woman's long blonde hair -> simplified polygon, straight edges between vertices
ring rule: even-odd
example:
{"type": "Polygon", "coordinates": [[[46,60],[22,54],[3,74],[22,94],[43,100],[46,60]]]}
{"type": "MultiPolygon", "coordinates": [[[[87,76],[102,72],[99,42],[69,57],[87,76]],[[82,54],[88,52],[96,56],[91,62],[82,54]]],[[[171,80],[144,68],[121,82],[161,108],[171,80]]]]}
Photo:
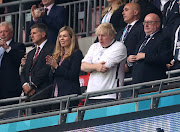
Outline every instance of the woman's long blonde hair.
{"type": "Polygon", "coordinates": [[[72,52],[77,49],[79,49],[79,47],[76,35],[74,31],[71,27],[67,26],[62,27],[59,31],[58,36],[58,37],[57,37],[55,50],[52,56],[53,56],[54,60],[55,58],[57,62],[60,56],[60,58],[64,57],[64,59],[69,58],[67,57],[71,56],[72,52]],[[66,50],[66,54],[64,49],[61,45],[59,40],[59,34],[63,31],[67,31],[69,34],[71,38],[71,43],[67,51],[66,50]]]}
{"type": "MultiPolygon", "coordinates": [[[[116,0],[117,2],[117,7],[114,9],[112,9],[112,13],[113,13],[121,6],[127,3],[125,2],[128,0],[116,0]]],[[[103,18],[108,11],[111,6],[111,4],[110,4],[103,10],[102,15],[103,18]]]]}

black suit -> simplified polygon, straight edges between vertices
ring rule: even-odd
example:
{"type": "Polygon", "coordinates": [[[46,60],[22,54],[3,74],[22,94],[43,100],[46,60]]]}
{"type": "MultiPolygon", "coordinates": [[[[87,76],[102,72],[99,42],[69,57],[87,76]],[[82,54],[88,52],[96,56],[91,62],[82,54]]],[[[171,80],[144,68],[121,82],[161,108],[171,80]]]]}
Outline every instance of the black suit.
{"type": "Polygon", "coordinates": [[[58,96],[63,96],[73,94],[79,94],[81,93],[79,81],[79,76],[81,64],[81,61],[83,57],[82,52],[79,50],[75,50],[70,57],[69,57],[62,62],[60,66],[56,69],[54,73],[51,70],[50,75],[50,76],[53,81],[54,86],[53,93],[54,95],[54,90],[57,83],[58,89],[58,96]]]}
{"type": "MultiPolygon", "coordinates": [[[[133,83],[139,83],[144,82],[161,79],[166,78],[166,73],[167,67],[166,69],[166,64],[168,64],[172,58],[172,52],[171,48],[170,39],[166,37],[164,37],[162,33],[160,31],[153,35],[153,36],[149,41],[145,47],[142,51],[144,54],[145,52],[145,59],[140,60],[135,62],[133,65],[133,69],[132,73],[133,83]]],[[[137,55],[139,49],[141,45],[144,40],[142,40],[137,47],[136,52],[137,55]]]]}
{"type": "Polygon", "coordinates": [[[11,41],[9,45],[11,48],[11,49],[8,53],[5,51],[3,56],[0,68],[0,99],[8,98],[13,97],[17,97],[21,95],[22,90],[19,73],[19,69],[21,61],[21,58],[24,56],[25,52],[25,45],[21,43],[18,43],[11,41]]]}
{"type": "MultiPolygon", "coordinates": [[[[127,49],[127,56],[128,56],[135,53],[135,50],[138,43],[142,38],[142,37],[146,36],[145,35],[143,27],[143,24],[139,21],[137,21],[133,26],[127,36],[124,41],[124,43],[127,49]]],[[[116,38],[117,39],[115,40],[120,41],[121,37],[123,34],[124,29],[122,29],[117,33],[116,38]]]]}
{"type": "Polygon", "coordinates": [[[37,22],[34,22],[32,19],[29,25],[29,30],[31,26],[36,23],[43,23],[47,25],[48,29],[48,40],[55,45],[56,43],[57,36],[60,28],[64,26],[66,22],[67,18],[66,17],[66,11],[64,7],[60,7],[60,6],[53,5],[53,6],[50,11],[48,15],[44,15],[41,19],[40,17],[37,22]]]}
{"type": "Polygon", "coordinates": [[[170,2],[169,0],[164,6],[164,10],[163,13],[164,11],[163,22],[163,29],[166,34],[168,34],[169,37],[172,37],[173,33],[169,31],[172,30],[174,28],[174,24],[176,20],[179,16],[179,6],[177,2],[180,0],[174,0],[176,1],[173,6],[171,10],[171,11],[168,12],[168,15],[167,13],[167,10],[169,6],[170,2]],[[167,15],[167,16],[166,17],[166,13],[167,15]]]}
{"type": "MultiPolygon", "coordinates": [[[[26,62],[23,68],[21,75],[21,81],[22,85],[27,82],[28,83],[30,82],[29,78],[30,70],[31,72],[31,78],[32,82],[38,87],[35,89],[36,93],[50,85],[49,75],[50,67],[51,66],[46,65],[46,58],[44,58],[48,55],[51,55],[53,51],[54,47],[55,46],[48,42],[46,42],[46,43],[40,52],[33,66],[32,68],[32,66],[33,58],[35,54],[36,50],[36,48],[35,48],[28,53],[26,62]]],[[[46,93],[44,96],[44,94],[40,96],[35,96],[36,94],[34,96],[32,99],[33,100],[48,98],[50,97],[50,94],[46,95],[46,93]]]]}

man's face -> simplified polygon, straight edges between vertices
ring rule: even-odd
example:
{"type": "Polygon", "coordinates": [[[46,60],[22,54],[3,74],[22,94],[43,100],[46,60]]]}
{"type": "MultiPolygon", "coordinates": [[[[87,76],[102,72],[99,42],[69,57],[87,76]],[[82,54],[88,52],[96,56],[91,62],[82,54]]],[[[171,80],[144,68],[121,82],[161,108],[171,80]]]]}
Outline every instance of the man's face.
{"type": "Polygon", "coordinates": [[[143,25],[144,23],[144,30],[146,34],[146,35],[150,35],[154,33],[160,29],[160,21],[156,20],[158,19],[153,19],[155,18],[151,15],[147,15],[144,20],[143,25]]]}
{"type": "Polygon", "coordinates": [[[133,9],[130,4],[129,4],[125,5],[125,6],[122,13],[124,20],[124,22],[129,23],[129,24],[133,22],[134,20],[134,13],[135,13],[133,9]]]}
{"type": "Polygon", "coordinates": [[[106,47],[110,45],[113,39],[113,37],[108,35],[108,34],[102,31],[96,35],[98,35],[98,37],[99,41],[102,47],[106,47]]]}
{"type": "Polygon", "coordinates": [[[13,32],[10,31],[8,26],[6,25],[2,25],[4,26],[0,26],[0,38],[6,40],[4,41],[9,41],[13,36],[13,32]]]}
{"type": "Polygon", "coordinates": [[[46,33],[45,32],[41,32],[37,29],[39,28],[35,28],[31,29],[31,34],[32,42],[36,45],[40,45],[45,39],[46,33]]]}
{"type": "Polygon", "coordinates": [[[43,5],[47,7],[48,6],[52,4],[53,2],[54,4],[54,0],[42,0],[43,5]]]}

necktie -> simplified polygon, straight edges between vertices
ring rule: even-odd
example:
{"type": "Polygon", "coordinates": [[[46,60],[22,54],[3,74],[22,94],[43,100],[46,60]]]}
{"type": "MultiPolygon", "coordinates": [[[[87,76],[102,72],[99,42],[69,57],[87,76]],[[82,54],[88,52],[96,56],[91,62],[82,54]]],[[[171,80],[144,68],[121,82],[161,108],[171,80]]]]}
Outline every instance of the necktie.
{"type": "Polygon", "coordinates": [[[138,53],[142,51],[146,45],[148,40],[150,37],[151,36],[146,36],[145,39],[141,45],[139,49],[138,53]]]}
{"type": "Polygon", "coordinates": [[[123,42],[126,38],[129,32],[132,25],[130,25],[126,26],[125,30],[126,29],[121,38],[121,39],[123,42]]]}
{"type": "Polygon", "coordinates": [[[48,8],[45,8],[45,14],[48,15],[47,12],[48,12],[48,8]]]}
{"type": "Polygon", "coordinates": [[[39,54],[40,48],[39,46],[38,48],[34,56],[34,57],[33,61],[32,66],[34,66],[34,64],[39,54]]]}

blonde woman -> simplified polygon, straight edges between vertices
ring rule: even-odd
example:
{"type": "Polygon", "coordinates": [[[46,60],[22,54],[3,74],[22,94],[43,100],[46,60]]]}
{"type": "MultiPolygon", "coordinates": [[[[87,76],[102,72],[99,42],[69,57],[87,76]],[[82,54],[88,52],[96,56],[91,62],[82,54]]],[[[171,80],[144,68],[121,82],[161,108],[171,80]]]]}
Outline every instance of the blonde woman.
{"type": "Polygon", "coordinates": [[[75,33],[71,27],[65,26],[59,30],[59,31],[57,39],[56,44],[55,50],[52,56],[48,55],[46,58],[46,64],[50,66],[51,66],[52,72],[50,72],[50,76],[53,80],[53,85],[54,83],[53,90],[53,96],[56,97],[68,95],[73,94],[80,94],[79,74],[80,72],[81,61],[83,57],[82,52],[80,51],[77,39],[75,33]]]}
{"type": "Polygon", "coordinates": [[[124,5],[126,4],[126,0],[108,0],[106,1],[110,4],[103,10],[102,17],[102,22],[100,23],[112,23],[112,24],[114,27],[116,31],[117,31],[122,28],[126,26],[126,23],[124,22],[122,14],[124,5]]]}

